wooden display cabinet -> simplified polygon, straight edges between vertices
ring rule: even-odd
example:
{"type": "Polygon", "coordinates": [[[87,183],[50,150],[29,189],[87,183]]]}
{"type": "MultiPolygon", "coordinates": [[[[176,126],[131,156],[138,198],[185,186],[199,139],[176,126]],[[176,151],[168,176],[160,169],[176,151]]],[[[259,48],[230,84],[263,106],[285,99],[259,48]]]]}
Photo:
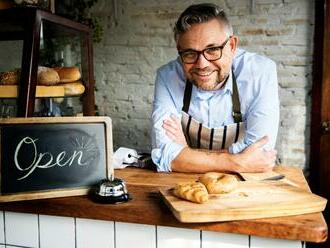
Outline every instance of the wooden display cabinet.
{"type": "Polygon", "coordinates": [[[16,105],[15,116],[20,117],[29,117],[35,115],[36,99],[71,98],[78,99],[82,113],[87,116],[91,116],[95,115],[95,107],[94,88],[95,84],[93,72],[93,58],[91,29],[87,26],[42,10],[32,7],[26,7],[24,8],[13,8],[0,11],[0,72],[9,71],[16,68],[20,69],[20,80],[18,84],[9,86],[4,85],[0,85],[0,97],[14,100],[16,105]],[[49,67],[62,66],[77,66],[80,70],[82,76],[80,80],[84,89],[83,93],[68,93],[60,88],[64,85],[46,86],[37,85],[37,78],[38,66],[45,66],[49,67]]]}

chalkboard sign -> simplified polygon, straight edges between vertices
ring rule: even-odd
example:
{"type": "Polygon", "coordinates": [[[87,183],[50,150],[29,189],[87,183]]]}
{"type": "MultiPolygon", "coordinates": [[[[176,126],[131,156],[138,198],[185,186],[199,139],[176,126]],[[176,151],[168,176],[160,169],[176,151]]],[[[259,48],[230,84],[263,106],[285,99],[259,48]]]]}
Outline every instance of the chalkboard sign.
{"type": "Polygon", "coordinates": [[[1,150],[0,155],[1,171],[1,189],[0,202],[46,198],[64,196],[86,194],[91,186],[96,184],[101,180],[107,177],[111,177],[113,173],[113,169],[111,164],[112,158],[112,132],[111,119],[107,117],[56,117],[54,118],[23,118],[1,119],[0,124],[0,140],[1,150]]]}

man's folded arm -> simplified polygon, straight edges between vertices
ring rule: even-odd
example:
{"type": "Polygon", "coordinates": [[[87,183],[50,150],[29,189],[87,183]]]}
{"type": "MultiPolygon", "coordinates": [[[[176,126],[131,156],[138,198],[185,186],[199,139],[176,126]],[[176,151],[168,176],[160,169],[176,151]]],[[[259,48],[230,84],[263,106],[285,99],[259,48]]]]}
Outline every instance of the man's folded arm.
{"type": "Polygon", "coordinates": [[[215,151],[192,149],[188,147],[183,148],[176,158],[171,162],[171,170],[181,172],[196,172],[202,173],[211,171],[218,172],[262,172],[271,170],[273,168],[276,157],[276,150],[265,151],[263,147],[268,141],[268,137],[264,137],[248,147],[240,153],[236,154],[232,154],[222,151],[215,151]]]}

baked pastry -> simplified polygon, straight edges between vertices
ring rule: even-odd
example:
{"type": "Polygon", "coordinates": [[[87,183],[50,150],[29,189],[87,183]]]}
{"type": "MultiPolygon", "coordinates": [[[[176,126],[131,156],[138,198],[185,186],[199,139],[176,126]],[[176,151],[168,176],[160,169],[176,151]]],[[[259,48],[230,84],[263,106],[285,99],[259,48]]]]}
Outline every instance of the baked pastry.
{"type": "Polygon", "coordinates": [[[79,67],[55,67],[54,70],[56,70],[59,75],[60,79],[60,82],[63,83],[73,82],[78,80],[81,78],[81,74],[78,68],[79,67]]]}
{"type": "Polygon", "coordinates": [[[18,69],[14,70],[5,72],[1,72],[0,75],[0,85],[17,85],[19,81],[20,77],[20,70],[18,69]]]}
{"type": "Polygon", "coordinates": [[[38,74],[37,79],[38,85],[44,85],[49,86],[58,84],[60,80],[58,73],[53,69],[51,68],[40,66],[38,68],[38,74]]]}
{"type": "Polygon", "coordinates": [[[173,191],[174,195],[178,197],[192,202],[199,203],[203,203],[207,201],[208,201],[208,194],[207,190],[203,184],[199,182],[189,182],[187,183],[180,183],[176,185],[173,191]]]}
{"type": "Polygon", "coordinates": [[[235,176],[233,175],[226,174],[222,173],[210,172],[205,174],[201,177],[199,179],[200,182],[205,185],[209,194],[217,194],[228,193],[234,190],[237,186],[238,182],[235,176]]]}
{"type": "Polygon", "coordinates": [[[80,95],[84,93],[85,89],[85,87],[81,81],[76,81],[76,82],[61,84],[64,88],[65,94],[67,96],[71,96],[80,95]]]}

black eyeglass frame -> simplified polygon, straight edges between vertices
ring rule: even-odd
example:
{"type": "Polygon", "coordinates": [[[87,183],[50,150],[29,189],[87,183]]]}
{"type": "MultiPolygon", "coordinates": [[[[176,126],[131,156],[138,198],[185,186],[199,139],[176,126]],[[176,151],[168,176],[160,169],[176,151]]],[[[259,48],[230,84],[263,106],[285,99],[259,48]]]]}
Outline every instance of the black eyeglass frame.
{"type": "Polygon", "coordinates": [[[232,37],[233,36],[229,36],[223,43],[223,44],[219,46],[209,47],[200,51],[195,50],[191,49],[181,50],[183,51],[178,51],[178,53],[180,56],[183,63],[188,64],[195,64],[198,60],[201,54],[203,55],[206,60],[211,61],[215,61],[221,59],[223,53],[222,52],[223,48],[225,47],[227,43],[232,37]],[[212,59],[208,59],[206,55],[205,57],[205,52],[210,49],[220,49],[220,54],[218,58],[212,59]],[[194,62],[188,62],[188,63],[184,61],[183,54],[187,52],[193,52],[197,53],[197,54],[196,58],[194,62]]]}

